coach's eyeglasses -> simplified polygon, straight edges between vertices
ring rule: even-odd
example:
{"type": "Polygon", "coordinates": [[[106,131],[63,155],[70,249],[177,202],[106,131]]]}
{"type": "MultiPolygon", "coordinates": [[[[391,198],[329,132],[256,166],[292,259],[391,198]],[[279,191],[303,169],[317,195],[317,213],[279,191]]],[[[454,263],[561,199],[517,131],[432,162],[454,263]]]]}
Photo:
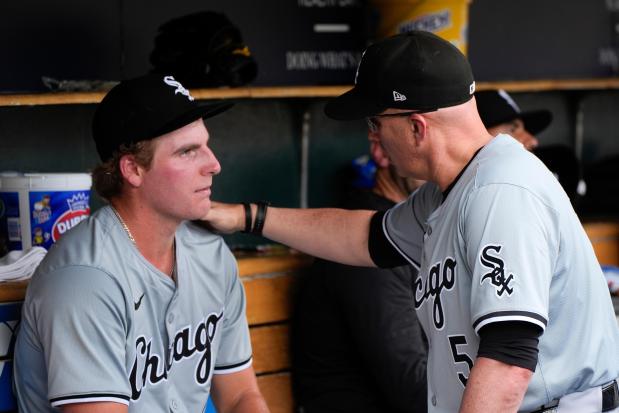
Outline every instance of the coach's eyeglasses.
{"type": "Polygon", "coordinates": [[[419,114],[431,112],[438,110],[439,109],[433,108],[432,109],[422,110],[418,110],[403,112],[374,115],[370,117],[366,117],[366,122],[370,131],[373,132],[377,132],[380,127],[380,122],[379,118],[384,117],[404,117],[409,116],[413,114],[419,114]]]}

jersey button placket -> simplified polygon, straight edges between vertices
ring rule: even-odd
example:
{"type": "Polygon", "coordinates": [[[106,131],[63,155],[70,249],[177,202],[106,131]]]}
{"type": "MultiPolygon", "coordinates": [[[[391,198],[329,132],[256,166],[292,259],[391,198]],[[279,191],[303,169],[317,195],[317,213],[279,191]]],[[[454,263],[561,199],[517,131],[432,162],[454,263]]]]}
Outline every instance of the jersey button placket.
{"type": "Polygon", "coordinates": [[[428,226],[424,234],[424,241],[427,241],[430,237],[432,233],[432,228],[429,226],[428,226]]]}
{"type": "Polygon", "coordinates": [[[171,399],[170,406],[170,407],[172,411],[177,411],[179,407],[178,402],[177,403],[176,399],[171,399]]]}
{"type": "Polygon", "coordinates": [[[436,407],[437,401],[436,395],[432,395],[431,399],[431,403],[434,407],[435,405],[436,407]]]}
{"type": "Polygon", "coordinates": [[[169,313],[167,318],[168,324],[172,324],[174,321],[174,315],[173,313],[169,313]]]}

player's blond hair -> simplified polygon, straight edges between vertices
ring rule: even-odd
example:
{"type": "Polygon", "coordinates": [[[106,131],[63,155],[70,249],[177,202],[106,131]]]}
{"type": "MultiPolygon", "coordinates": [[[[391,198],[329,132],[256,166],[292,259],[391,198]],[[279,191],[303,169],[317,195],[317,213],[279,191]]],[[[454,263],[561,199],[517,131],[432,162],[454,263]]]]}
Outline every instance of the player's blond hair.
{"type": "Polygon", "coordinates": [[[132,155],[137,163],[137,164],[149,170],[151,165],[154,153],[154,143],[150,140],[144,140],[128,145],[122,145],[119,149],[115,151],[110,159],[97,165],[92,172],[93,187],[99,196],[109,202],[110,199],[121,194],[124,182],[124,179],[120,170],[119,162],[122,156],[127,155],[132,155]]]}

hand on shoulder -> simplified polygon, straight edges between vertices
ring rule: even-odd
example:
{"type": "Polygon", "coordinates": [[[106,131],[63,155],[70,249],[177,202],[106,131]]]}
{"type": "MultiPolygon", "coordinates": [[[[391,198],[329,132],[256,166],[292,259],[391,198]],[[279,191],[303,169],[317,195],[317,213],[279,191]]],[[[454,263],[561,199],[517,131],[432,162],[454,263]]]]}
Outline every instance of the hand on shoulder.
{"type": "Polygon", "coordinates": [[[201,223],[210,229],[217,232],[227,234],[233,233],[241,230],[245,228],[244,213],[243,204],[232,204],[217,202],[213,201],[207,214],[201,219],[201,223]]]}

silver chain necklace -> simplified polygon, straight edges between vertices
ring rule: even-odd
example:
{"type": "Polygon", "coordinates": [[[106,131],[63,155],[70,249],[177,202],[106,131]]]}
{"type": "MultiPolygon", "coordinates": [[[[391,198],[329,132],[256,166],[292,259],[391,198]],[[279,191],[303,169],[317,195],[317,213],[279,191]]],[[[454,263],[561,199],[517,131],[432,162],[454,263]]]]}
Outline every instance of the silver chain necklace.
{"type": "Polygon", "coordinates": [[[129,229],[127,225],[118,212],[115,208],[110,205],[111,208],[114,213],[118,219],[125,231],[128,237],[135,246],[136,242],[129,229]]]}
{"type": "MultiPolygon", "coordinates": [[[[137,247],[136,242],[132,234],[127,225],[116,209],[110,205],[110,207],[118,219],[131,242],[137,247]]],[[[169,274],[174,280],[174,276],[176,267],[176,262],[175,241],[174,237],[173,244],[173,259],[172,268],[169,274]]]]}

